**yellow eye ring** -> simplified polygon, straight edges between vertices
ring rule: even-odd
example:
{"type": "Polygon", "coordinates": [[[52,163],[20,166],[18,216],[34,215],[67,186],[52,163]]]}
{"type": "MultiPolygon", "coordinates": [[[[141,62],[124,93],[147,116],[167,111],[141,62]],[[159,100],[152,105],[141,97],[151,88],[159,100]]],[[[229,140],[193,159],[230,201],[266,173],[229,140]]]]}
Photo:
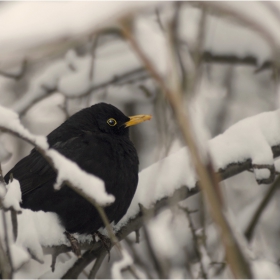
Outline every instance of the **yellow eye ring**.
{"type": "Polygon", "coordinates": [[[113,118],[111,118],[107,120],[107,124],[109,124],[111,126],[115,126],[117,123],[117,121],[113,118]]]}

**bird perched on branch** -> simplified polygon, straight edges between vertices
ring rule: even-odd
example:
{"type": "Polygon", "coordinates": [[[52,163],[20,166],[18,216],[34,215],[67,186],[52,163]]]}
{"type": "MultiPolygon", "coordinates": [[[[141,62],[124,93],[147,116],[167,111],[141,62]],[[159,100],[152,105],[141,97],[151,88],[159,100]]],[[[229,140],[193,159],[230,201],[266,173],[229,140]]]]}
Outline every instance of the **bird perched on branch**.
{"type": "MultiPolygon", "coordinates": [[[[128,117],[115,107],[105,103],[100,103],[82,110],[72,116],[47,136],[50,147],[56,150],[77,164],[81,169],[102,179],[105,184],[106,191],[115,196],[115,202],[104,209],[110,221],[117,223],[125,214],[135,193],[138,181],[138,158],[136,150],[129,137],[129,127],[150,119],[150,115],[140,115],[128,117]]],[[[66,185],[57,191],[53,188],[57,175],[55,171],[37,150],[33,149],[30,154],[18,162],[5,176],[5,181],[9,182],[11,173],[20,183],[22,194],[22,207],[37,211],[53,212],[57,213],[62,224],[68,233],[94,234],[99,228],[104,227],[101,217],[93,205],[66,185]]]]}

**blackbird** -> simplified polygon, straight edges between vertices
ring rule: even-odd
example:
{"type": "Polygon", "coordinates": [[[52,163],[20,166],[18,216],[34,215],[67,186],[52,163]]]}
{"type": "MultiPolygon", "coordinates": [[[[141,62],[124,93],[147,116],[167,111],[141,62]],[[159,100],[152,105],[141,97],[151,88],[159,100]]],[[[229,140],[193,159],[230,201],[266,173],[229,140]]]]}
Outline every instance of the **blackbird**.
{"type": "MultiPolygon", "coordinates": [[[[136,150],[129,137],[129,127],[150,119],[151,115],[140,115],[129,117],[125,116],[120,110],[110,104],[100,103],[77,112],[47,136],[49,146],[76,163],[81,169],[102,179],[105,184],[106,191],[115,197],[114,203],[104,208],[109,221],[117,223],[125,214],[133,198],[138,182],[138,167],[139,163],[136,150]]],[[[65,184],[60,190],[54,190],[53,186],[56,181],[57,174],[45,159],[37,150],[33,149],[30,154],[18,162],[5,176],[5,180],[8,184],[11,173],[20,183],[22,198],[21,206],[35,211],[55,212],[68,233],[93,234],[104,225],[97,211],[93,205],[65,184]]],[[[94,187],[89,185],[88,188],[94,187]]]]}

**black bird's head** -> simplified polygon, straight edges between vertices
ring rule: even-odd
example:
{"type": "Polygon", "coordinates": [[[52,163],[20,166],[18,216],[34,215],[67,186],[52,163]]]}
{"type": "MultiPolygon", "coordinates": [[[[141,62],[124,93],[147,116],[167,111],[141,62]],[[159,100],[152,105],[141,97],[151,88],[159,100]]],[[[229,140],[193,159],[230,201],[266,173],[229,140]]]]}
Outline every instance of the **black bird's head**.
{"type": "Polygon", "coordinates": [[[129,117],[125,115],[117,108],[110,104],[103,103],[99,103],[90,107],[91,114],[94,118],[95,126],[97,126],[100,131],[104,133],[112,134],[117,135],[128,135],[128,127],[132,126],[151,119],[151,115],[138,115],[129,117]]]}
{"type": "Polygon", "coordinates": [[[138,115],[129,117],[125,115],[117,108],[110,104],[103,103],[99,103],[87,108],[83,109],[72,116],[57,128],[48,135],[48,141],[51,146],[58,142],[66,141],[73,137],[77,136],[81,131],[85,131],[94,132],[100,133],[100,132],[109,134],[114,135],[129,135],[128,127],[132,126],[147,120],[151,119],[151,115],[138,115]]]}

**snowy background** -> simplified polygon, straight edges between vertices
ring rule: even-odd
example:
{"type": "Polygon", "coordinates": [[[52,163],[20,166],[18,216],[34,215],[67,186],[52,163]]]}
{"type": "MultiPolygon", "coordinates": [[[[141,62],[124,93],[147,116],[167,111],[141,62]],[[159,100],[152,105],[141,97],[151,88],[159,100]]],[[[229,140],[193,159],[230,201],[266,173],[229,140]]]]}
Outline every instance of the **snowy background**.
{"type": "Polygon", "coordinates": [[[121,240],[119,249],[112,248],[110,262],[99,247],[90,253],[91,237],[77,236],[83,246],[84,257],[80,260],[63,246],[68,244],[56,214],[20,209],[20,187],[16,180],[7,186],[0,185],[0,203],[7,211],[0,214],[0,270],[13,278],[136,278],[232,278],[237,275],[249,275],[255,278],[280,278],[280,248],[279,244],[280,226],[278,177],[280,166],[275,157],[280,156],[280,95],[279,86],[280,6],[277,2],[142,2],[2,2],[0,7],[0,160],[4,175],[19,161],[29,153],[33,145],[42,150],[59,170],[61,181],[67,179],[85,195],[102,205],[114,199],[104,192],[103,182],[83,172],[48,147],[44,137],[75,112],[99,102],[111,103],[128,115],[152,114],[152,121],[131,128],[131,138],[137,149],[140,161],[139,186],[126,216],[113,228],[121,240]],[[215,210],[205,190],[203,197],[199,192],[196,182],[201,179],[193,158],[193,149],[184,136],[184,129],[190,129],[201,161],[206,167],[206,173],[211,177],[213,167],[225,181],[218,184],[211,182],[222,206],[215,210]],[[243,256],[237,265],[228,254],[224,238],[230,234],[237,241],[233,249],[243,256]],[[221,213],[229,227],[227,232],[215,218],[221,213]],[[55,271],[51,270],[52,256],[58,249],[62,249],[56,260],[55,271]],[[18,233],[15,241],[11,217],[17,217],[18,233]],[[95,193],[86,193],[85,180],[95,186],[95,193]],[[149,70],[139,54],[139,48],[155,71],[149,70]],[[180,105],[172,105],[170,94],[181,98],[180,105]],[[182,108],[185,123],[177,123],[182,108]],[[135,45],[124,31],[125,27],[133,37],[135,45]],[[155,73],[161,78],[162,84],[156,79],[155,73]],[[134,231],[139,229],[139,239],[134,231]],[[22,138],[14,136],[18,132],[22,138]]]}

